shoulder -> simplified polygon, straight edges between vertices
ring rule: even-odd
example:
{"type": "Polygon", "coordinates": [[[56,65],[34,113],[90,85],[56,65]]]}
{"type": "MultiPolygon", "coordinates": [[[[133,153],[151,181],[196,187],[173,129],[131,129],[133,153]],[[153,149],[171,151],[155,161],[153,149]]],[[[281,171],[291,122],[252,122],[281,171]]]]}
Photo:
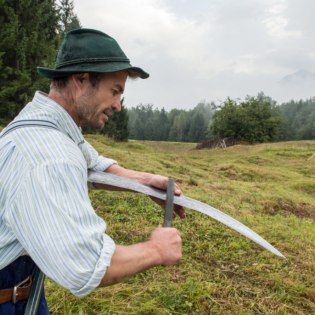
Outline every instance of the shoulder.
{"type": "Polygon", "coordinates": [[[26,160],[30,167],[49,163],[47,162],[62,161],[70,163],[86,169],[86,163],[81,151],[72,139],[58,130],[36,127],[30,128],[22,128],[16,131],[11,134],[13,140],[17,148],[26,160]]]}

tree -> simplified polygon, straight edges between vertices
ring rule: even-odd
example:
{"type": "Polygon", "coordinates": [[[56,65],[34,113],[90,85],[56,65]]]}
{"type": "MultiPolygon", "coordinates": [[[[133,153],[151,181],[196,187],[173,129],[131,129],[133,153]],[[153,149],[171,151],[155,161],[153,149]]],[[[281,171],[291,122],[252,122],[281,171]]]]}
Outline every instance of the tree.
{"type": "Polygon", "coordinates": [[[1,66],[0,81],[0,116],[5,119],[9,120],[18,114],[27,101],[29,101],[36,90],[48,90],[48,85],[47,80],[38,76],[36,70],[36,66],[49,66],[53,65],[58,42],[57,40],[59,15],[54,1],[50,0],[37,1],[31,0],[14,0],[10,1],[0,0],[0,23],[1,27],[0,38],[0,62],[1,66]]]}
{"type": "Polygon", "coordinates": [[[315,98],[311,98],[311,99],[303,101],[304,100],[296,101],[290,101],[292,102],[282,104],[279,108],[279,112],[283,115],[285,120],[283,140],[292,140],[311,139],[315,139],[315,98]]]}
{"type": "Polygon", "coordinates": [[[130,135],[131,139],[165,141],[192,141],[194,142],[204,140],[208,132],[208,125],[214,111],[213,104],[209,104],[201,101],[194,109],[187,111],[184,110],[172,109],[168,114],[163,107],[160,111],[158,108],[153,109],[153,105],[140,105],[129,110],[129,125],[130,135]]]}
{"type": "Polygon", "coordinates": [[[209,133],[208,127],[214,113],[214,103],[206,103],[205,101],[201,101],[188,113],[190,118],[188,122],[189,127],[188,130],[187,140],[191,142],[199,142],[206,139],[209,133]]]}
{"type": "Polygon", "coordinates": [[[149,104],[145,105],[141,104],[136,107],[131,109],[129,112],[130,117],[131,117],[129,126],[130,136],[132,139],[145,140],[151,140],[154,136],[154,114],[153,105],[149,104]]]}
{"type": "Polygon", "coordinates": [[[172,141],[176,141],[180,142],[183,141],[187,141],[186,137],[188,130],[189,127],[188,122],[188,117],[187,112],[186,112],[182,110],[179,114],[175,116],[173,123],[170,129],[170,133],[169,138],[172,141]]]}
{"type": "Polygon", "coordinates": [[[169,120],[166,112],[164,108],[163,107],[161,111],[157,111],[157,115],[158,115],[156,122],[156,127],[155,127],[157,135],[157,140],[164,141],[168,140],[168,136],[170,127],[169,120]]]}
{"type": "Polygon", "coordinates": [[[79,20],[77,16],[74,12],[74,5],[72,0],[61,0],[60,3],[60,10],[61,20],[60,18],[61,26],[61,30],[62,30],[64,34],[74,29],[77,29],[82,27],[79,20]]]}
{"type": "Polygon", "coordinates": [[[191,142],[199,142],[203,140],[205,140],[207,132],[207,124],[205,120],[203,115],[200,113],[195,113],[192,117],[190,124],[189,123],[188,140],[191,142]]]}
{"type": "Polygon", "coordinates": [[[227,137],[238,138],[238,133],[241,127],[240,125],[242,120],[240,116],[240,111],[238,111],[237,102],[229,98],[228,98],[222,107],[220,107],[215,113],[211,125],[211,130],[213,134],[219,137],[227,137]]]}
{"type": "Polygon", "coordinates": [[[260,94],[256,97],[248,97],[242,102],[238,103],[230,99],[227,99],[223,106],[214,114],[211,128],[214,135],[221,137],[230,137],[246,141],[251,143],[260,142],[266,142],[278,139],[280,127],[282,123],[282,119],[275,109],[274,104],[270,98],[266,97],[262,94],[260,94]]]}
{"type": "Polygon", "coordinates": [[[129,134],[128,125],[128,114],[127,110],[123,104],[124,98],[121,102],[121,111],[119,112],[115,112],[105,125],[101,132],[102,134],[106,134],[110,137],[117,141],[127,141],[128,139],[129,134]]]}

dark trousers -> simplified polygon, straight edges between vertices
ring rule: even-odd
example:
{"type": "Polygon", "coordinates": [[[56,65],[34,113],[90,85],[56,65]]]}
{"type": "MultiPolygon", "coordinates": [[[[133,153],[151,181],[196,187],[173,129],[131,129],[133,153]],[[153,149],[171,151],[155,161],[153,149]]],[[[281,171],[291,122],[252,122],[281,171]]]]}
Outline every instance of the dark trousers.
{"type": "MultiPolygon", "coordinates": [[[[28,256],[21,256],[9,265],[0,271],[0,289],[13,288],[17,284],[22,281],[34,272],[35,264],[32,259],[28,256]]],[[[27,302],[27,300],[22,300],[14,304],[13,302],[7,302],[0,305],[0,315],[23,315],[27,302]]],[[[44,288],[43,288],[39,304],[38,309],[37,315],[45,315],[49,314],[48,308],[45,297],[44,288]]]]}

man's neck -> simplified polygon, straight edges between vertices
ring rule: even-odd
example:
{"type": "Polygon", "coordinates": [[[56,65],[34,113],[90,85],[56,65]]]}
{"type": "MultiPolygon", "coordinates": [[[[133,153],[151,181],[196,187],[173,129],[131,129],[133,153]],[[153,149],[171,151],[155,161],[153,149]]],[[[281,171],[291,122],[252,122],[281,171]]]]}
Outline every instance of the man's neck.
{"type": "Polygon", "coordinates": [[[78,117],[77,117],[74,103],[74,99],[72,95],[71,96],[69,92],[61,92],[54,90],[56,89],[51,89],[48,95],[48,97],[60,105],[65,109],[79,127],[79,124],[78,117]]]}

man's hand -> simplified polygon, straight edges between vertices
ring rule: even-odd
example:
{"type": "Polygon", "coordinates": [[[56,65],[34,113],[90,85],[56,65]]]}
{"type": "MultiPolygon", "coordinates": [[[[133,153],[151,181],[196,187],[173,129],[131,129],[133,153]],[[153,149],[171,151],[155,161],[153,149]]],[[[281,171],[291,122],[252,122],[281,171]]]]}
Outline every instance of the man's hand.
{"type": "MultiPolygon", "coordinates": [[[[150,174],[151,176],[150,181],[149,179],[148,185],[162,190],[166,190],[167,189],[168,179],[167,177],[158,175],[150,174]]],[[[187,216],[183,207],[178,205],[174,205],[174,212],[182,219],[183,219],[187,216]]],[[[165,207],[165,201],[158,198],[152,197],[150,197],[152,200],[163,208],[165,207]]],[[[178,196],[182,194],[182,192],[179,186],[175,183],[174,192],[174,194],[178,196]]]]}
{"type": "Polygon", "coordinates": [[[181,240],[180,235],[178,230],[174,228],[165,228],[159,227],[151,233],[150,240],[147,242],[151,242],[152,246],[155,247],[160,256],[160,260],[159,265],[171,265],[175,263],[182,258],[182,253],[181,240]]]}
{"type": "Polygon", "coordinates": [[[99,286],[107,286],[124,280],[137,273],[158,265],[170,265],[174,264],[182,258],[182,242],[178,230],[174,228],[165,228],[159,227],[152,232],[148,241],[128,246],[116,246],[116,249],[112,257],[110,266],[107,269],[105,274],[99,286]]]}
{"type": "MultiPolygon", "coordinates": [[[[166,191],[168,182],[168,177],[164,176],[141,172],[126,169],[116,164],[110,166],[106,171],[113,174],[126,177],[130,179],[136,180],[142,183],[153,187],[162,190],[166,191]]],[[[187,216],[183,207],[178,205],[174,205],[174,212],[181,218],[183,219],[187,216]]],[[[159,205],[164,208],[166,202],[157,198],[150,197],[153,201],[159,205]]],[[[175,182],[174,194],[178,196],[182,194],[182,192],[178,185],[175,182]]]]}

